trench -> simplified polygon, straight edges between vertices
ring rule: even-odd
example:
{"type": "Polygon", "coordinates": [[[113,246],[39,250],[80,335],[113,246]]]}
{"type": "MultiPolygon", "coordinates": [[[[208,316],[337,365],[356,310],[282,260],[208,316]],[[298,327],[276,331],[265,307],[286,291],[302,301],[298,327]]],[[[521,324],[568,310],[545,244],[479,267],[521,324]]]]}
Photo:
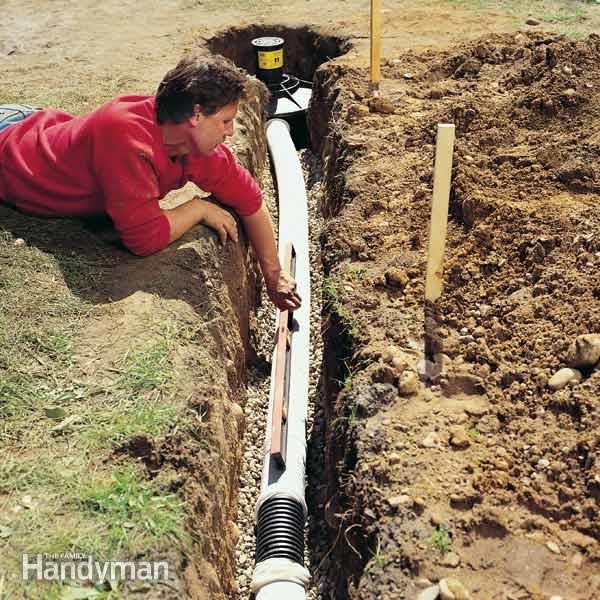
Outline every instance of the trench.
{"type": "MultiPolygon", "coordinates": [[[[339,390],[339,381],[343,381],[352,343],[345,328],[329,305],[323,303],[324,272],[321,257],[321,249],[325,218],[335,213],[336,202],[329,195],[338,191],[330,185],[335,179],[331,171],[341,164],[330,142],[329,122],[332,106],[325,103],[319,88],[314,88],[314,100],[305,118],[291,118],[292,136],[297,148],[306,186],[309,220],[310,283],[311,288],[309,398],[306,423],[307,455],[306,499],[309,511],[305,532],[305,550],[304,563],[312,577],[305,597],[310,599],[341,598],[346,585],[339,581],[339,564],[335,564],[332,553],[338,540],[330,531],[324,515],[329,499],[335,495],[335,482],[329,480],[333,458],[327,458],[328,432],[331,428],[333,399],[339,390]],[[329,163],[329,175],[324,171],[329,163]]],[[[235,581],[231,589],[236,600],[253,598],[250,588],[255,562],[256,541],[255,526],[255,505],[259,495],[265,437],[265,428],[270,382],[270,365],[276,314],[263,286],[259,286],[257,308],[251,328],[252,360],[248,375],[240,470],[238,516],[236,524],[235,581]]],[[[266,35],[282,37],[285,41],[285,72],[313,82],[319,66],[347,52],[351,46],[345,39],[315,31],[308,27],[291,28],[277,25],[229,29],[206,42],[211,52],[223,55],[252,74],[256,74],[256,59],[250,40],[266,35]]],[[[260,184],[277,232],[278,204],[275,176],[268,153],[260,184]]],[[[258,138],[251,146],[262,152],[266,145],[263,126],[243,133],[258,138]]],[[[356,569],[355,560],[341,570],[356,569]]],[[[338,436],[335,443],[347,446],[338,436]]]]}

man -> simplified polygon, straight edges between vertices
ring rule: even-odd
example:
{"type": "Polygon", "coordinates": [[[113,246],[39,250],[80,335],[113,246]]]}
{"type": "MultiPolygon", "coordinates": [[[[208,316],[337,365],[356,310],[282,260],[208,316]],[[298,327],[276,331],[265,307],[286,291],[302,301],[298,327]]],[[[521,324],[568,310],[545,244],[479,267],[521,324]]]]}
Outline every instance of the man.
{"type": "Polygon", "coordinates": [[[0,122],[0,199],[27,213],[44,216],[85,216],[104,212],[110,217],[124,245],[135,254],[145,256],[161,250],[200,222],[216,230],[222,243],[238,239],[235,219],[225,210],[197,196],[172,209],[162,210],[158,203],[168,192],[192,181],[238,213],[258,258],[270,298],[279,309],[296,309],[301,303],[293,278],[281,268],[276,249],[272,224],[257,184],[223,143],[232,133],[239,102],[246,97],[246,75],[223,57],[198,55],[185,58],[165,76],[154,96],[122,96],[110,101],[92,113],[78,117],[54,110],[38,110],[22,105],[5,112],[5,120],[0,122]]]}

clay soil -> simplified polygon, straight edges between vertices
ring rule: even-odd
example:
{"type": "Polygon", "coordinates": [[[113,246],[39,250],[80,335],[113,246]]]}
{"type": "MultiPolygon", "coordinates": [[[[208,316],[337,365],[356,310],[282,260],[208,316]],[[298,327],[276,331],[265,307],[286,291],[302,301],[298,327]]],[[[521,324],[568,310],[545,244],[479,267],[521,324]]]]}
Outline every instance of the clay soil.
{"type": "MultiPolygon", "coordinates": [[[[328,394],[326,494],[312,499],[317,520],[324,517],[330,529],[329,549],[319,567],[331,579],[330,598],[393,599],[417,597],[421,590],[451,575],[475,598],[506,600],[546,599],[591,600],[600,597],[600,432],[598,372],[587,372],[580,384],[552,393],[546,381],[564,363],[567,347],[577,334],[600,332],[599,156],[600,38],[587,35],[599,18],[592,6],[576,3],[589,19],[566,22],[546,16],[565,3],[535,2],[541,24],[526,28],[527,8],[509,12],[503,3],[385,2],[381,98],[374,100],[368,89],[368,8],[365,2],[240,3],[131,1],[53,2],[6,0],[0,30],[0,102],[24,101],[83,113],[115,94],[151,91],[185,48],[202,45],[228,28],[263,23],[308,24],[348,38],[354,49],[317,71],[316,101],[311,113],[315,149],[324,156],[330,196],[324,207],[323,258],[328,277],[329,308],[326,317],[331,352],[323,384],[328,394]],[[443,373],[428,387],[410,375],[422,355],[424,274],[436,123],[455,122],[457,133],[444,293],[433,322],[439,352],[445,354],[443,373]],[[578,39],[557,36],[566,23],[578,39]]],[[[101,237],[86,245],[89,234],[73,224],[65,231],[44,226],[38,245],[45,254],[66,253],[100,253],[104,278],[90,283],[83,296],[102,309],[102,319],[84,330],[101,347],[110,345],[110,332],[122,325],[123,311],[111,303],[139,304],[138,290],[184,301],[198,317],[203,292],[195,290],[191,302],[171,271],[152,260],[126,265],[121,281],[109,281],[113,265],[129,260],[101,237]]],[[[217,551],[186,574],[175,593],[201,598],[209,588],[219,600],[231,586],[231,568],[212,560],[217,551]]],[[[243,403],[239,377],[246,339],[214,331],[235,358],[226,374],[204,351],[202,373],[217,369],[243,403]]],[[[199,503],[217,488],[210,482],[187,503],[193,523],[210,524],[211,501],[199,503]]],[[[2,212],[3,226],[31,243],[39,227],[2,212]]],[[[224,457],[193,465],[193,471],[222,472],[224,457]]],[[[239,296],[234,272],[226,273],[222,295],[239,296]]],[[[228,523],[215,512],[214,531],[201,533],[217,540],[228,523]]],[[[209,262],[213,246],[200,255],[209,262]]],[[[230,449],[233,463],[241,448],[230,449]]],[[[235,538],[227,534],[227,550],[235,538]]]]}

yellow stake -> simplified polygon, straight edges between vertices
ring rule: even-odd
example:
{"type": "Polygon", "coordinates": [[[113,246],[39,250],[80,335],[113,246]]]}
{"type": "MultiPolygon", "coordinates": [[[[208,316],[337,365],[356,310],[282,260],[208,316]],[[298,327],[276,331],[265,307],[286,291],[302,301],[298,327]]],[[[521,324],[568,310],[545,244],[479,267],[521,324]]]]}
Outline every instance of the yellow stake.
{"type": "Polygon", "coordinates": [[[441,294],[443,283],[443,257],[446,239],[450,187],[455,128],[454,124],[438,124],[437,133],[431,218],[425,295],[426,301],[435,302],[441,294]]]}
{"type": "Polygon", "coordinates": [[[371,37],[370,41],[371,45],[371,87],[375,90],[379,88],[380,76],[380,61],[381,39],[381,0],[371,0],[371,37]]]}

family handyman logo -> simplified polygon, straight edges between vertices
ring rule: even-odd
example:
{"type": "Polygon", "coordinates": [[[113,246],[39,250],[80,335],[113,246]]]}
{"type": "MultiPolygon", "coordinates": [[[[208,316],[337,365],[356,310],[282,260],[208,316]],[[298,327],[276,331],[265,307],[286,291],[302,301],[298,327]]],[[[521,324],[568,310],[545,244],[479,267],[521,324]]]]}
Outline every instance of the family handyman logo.
{"type": "Polygon", "coordinates": [[[39,553],[39,554],[22,554],[22,580],[53,581],[67,581],[74,580],[98,583],[106,581],[129,580],[156,581],[167,581],[169,573],[169,561],[96,561],[92,555],[73,553],[39,553]]]}

